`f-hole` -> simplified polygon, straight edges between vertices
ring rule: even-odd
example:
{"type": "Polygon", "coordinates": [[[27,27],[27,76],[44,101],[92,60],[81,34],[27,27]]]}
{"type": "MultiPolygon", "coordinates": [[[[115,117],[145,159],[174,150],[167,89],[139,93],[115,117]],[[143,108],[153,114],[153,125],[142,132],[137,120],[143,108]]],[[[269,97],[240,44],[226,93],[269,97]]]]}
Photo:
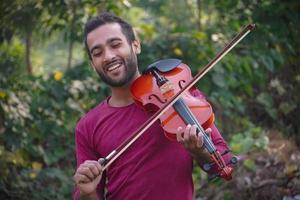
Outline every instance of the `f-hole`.
{"type": "Polygon", "coordinates": [[[179,88],[181,89],[185,86],[183,85],[187,82],[184,80],[180,80],[178,83],[179,88]]]}
{"type": "Polygon", "coordinates": [[[159,101],[159,102],[163,104],[167,102],[167,99],[162,100],[161,98],[154,94],[151,94],[148,98],[149,100],[153,100],[151,99],[154,98],[159,101]]]}

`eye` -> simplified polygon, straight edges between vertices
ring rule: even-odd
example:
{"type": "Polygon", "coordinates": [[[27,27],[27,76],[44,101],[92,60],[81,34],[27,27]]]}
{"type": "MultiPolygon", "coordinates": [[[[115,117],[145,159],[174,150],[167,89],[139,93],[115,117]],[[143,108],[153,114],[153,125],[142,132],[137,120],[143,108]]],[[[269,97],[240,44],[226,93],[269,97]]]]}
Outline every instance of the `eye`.
{"type": "Polygon", "coordinates": [[[111,46],[114,48],[116,48],[120,46],[121,44],[121,42],[119,41],[115,41],[111,43],[111,46]]]}
{"type": "Polygon", "coordinates": [[[94,50],[93,55],[92,53],[93,57],[98,57],[102,55],[102,50],[94,50]]]}

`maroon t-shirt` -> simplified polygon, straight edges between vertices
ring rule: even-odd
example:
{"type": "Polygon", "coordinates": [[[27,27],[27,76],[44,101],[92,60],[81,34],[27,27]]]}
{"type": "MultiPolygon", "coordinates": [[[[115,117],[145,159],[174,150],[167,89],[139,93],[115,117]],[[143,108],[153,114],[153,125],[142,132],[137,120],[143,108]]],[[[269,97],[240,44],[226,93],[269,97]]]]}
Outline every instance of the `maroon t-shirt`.
{"type": "MultiPolygon", "coordinates": [[[[193,160],[189,152],[185,150],[183,146],[177,142],[172,142],[166,138],[158,122],[149,129],[136,141],[118,158],[112,163],[104,173],[101,181],[97,188],[97,192],[100,199],[104,199],[104,189],[106,186],[106,196],[108,199],[125,200],[131,200],[135,199],[144,200],[162,199],[167,200],[186,200],[193,199],[193,189],[192,174],[193,160]]],[[[150,114],[145,112],[134,103],[124,107],[113,107],[108,104],[109,97],[85,115],[78,123],[76,127],[76,147],[77,167],[86,160],[97,160],[101,157],[105,157],[115,149],[149,118],[150,114]]],[[[228,148],[216,127],[213,124],[211,137],[213,142],[218,150],[222,152],[228,148]]],[[[77,189],[74,194],[74,199],[79,198],[77,189]]],[[[199,98],[203,98],[200,93],[195,93],[199,98]]],[[[230,156],[225,156],[225,160],[229,160],[230,156]]]]}

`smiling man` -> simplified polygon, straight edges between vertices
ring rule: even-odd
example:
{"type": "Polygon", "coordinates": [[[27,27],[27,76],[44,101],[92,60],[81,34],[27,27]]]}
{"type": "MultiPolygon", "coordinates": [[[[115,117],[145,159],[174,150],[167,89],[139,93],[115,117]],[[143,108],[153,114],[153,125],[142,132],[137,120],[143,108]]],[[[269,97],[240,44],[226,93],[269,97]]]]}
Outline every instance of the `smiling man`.
{"type": "Polygon", "coordinates": [[[109,85],[115,87],[121,87],[127,84],[136,77],[138,76],[137,65],[137,59],[135,55],[140,52],[140,45],[138,41],[134,40],[131,42],[127,40],[125,35],[122,32],[120,25],[117,22],[112,24],[106,24],[96,29],[89,34],[87,38],[87,46],[91,48],[90,52],[92,59],[92,65],[99,75],[104,82],[109,85]]]}
{"type": "MultiPolygon", "coordinates": [[[[76,189],[74,193],[74,199],[114,199],[131,200],[140,199],[189,200],[194,198],[192,177],[193,159],[201,164],[211,161],[209,155],[203,146],[203,136],[196,133],[196,127],[189,125],[185,128],[178,128],[177,138],[178,142],[171,142],[164,135],[158,121],[149,129],[106,170],[102,173],[102,167],[97,160],[106,156],[115,149],[149,118],[151,114],[145,112],[135,104],[130,92],[130,87],[132,83],[140,74],[138,69],[137,56],[141,51],[140,43],[135,37],[132,27],[120,18],[110,13],[104,13],[88,21],[85,27],[85,45],[90,58],[91,65],[101,78],[111,88],[111,95],[81,118],[76,127],[75,133],[77,166],[74,178],[76,189]]],[[[207,131],[211,134],[212,141],[220,152],[224,152],[228,147],[216,127],[212,125],[207,131]]],[[[192,93],[199,98],[204,98],[198,90],[192,93]]],[[[224,158],[227,162],[232,156],[228,154],[224,158]]]]}

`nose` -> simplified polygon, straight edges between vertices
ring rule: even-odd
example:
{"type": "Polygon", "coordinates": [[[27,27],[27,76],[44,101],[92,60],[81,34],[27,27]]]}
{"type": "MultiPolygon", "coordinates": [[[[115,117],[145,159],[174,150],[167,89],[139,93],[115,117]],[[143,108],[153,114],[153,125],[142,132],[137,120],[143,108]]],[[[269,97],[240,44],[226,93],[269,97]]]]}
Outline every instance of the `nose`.
{"type": "Polygon", "coordinates": [[[108,48],[107,48],[104,53],[104,62],[108,62],[112,60],[115,56],[115,53],[111,50],[108,48]]]}

